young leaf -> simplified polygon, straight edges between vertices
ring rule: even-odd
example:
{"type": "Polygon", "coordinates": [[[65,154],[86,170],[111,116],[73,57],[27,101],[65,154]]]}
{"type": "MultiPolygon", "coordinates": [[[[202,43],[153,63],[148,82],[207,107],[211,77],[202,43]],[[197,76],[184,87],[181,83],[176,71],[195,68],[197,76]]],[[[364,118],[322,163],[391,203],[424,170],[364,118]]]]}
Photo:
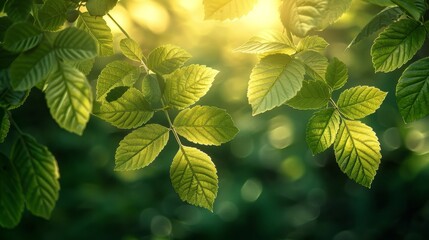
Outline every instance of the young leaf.
{"type": "Polygon", "coordinates": [[[390,0],[399,6],[400,8],[404,10],[417,21],[419,20],[426,10],[426,5],[425,0],[390,0]]]}
{"type": "Polygon", "coordinates": [[[110,90],[116,87],[121,86],[132,86],[137,80],[140,74],[138,67],[136,67],[124,61],[115,61],[108,64],[101,72],[98,78],[96,88],[96,101],[104,101],[107,94],[110,90]]]}
{"type": "Polygon", "coordinates": [[[11,153],[11,159],[16,168],[21,181],[26,203],[27,209],[35,215],[48,219],[49,218],[58,198],[60,186],[58,181],[59,175],[57,164],[54,157],[46,147],[36,142],[36,141],[33,137],[24,134],[19,137],[12,148],[11,153]]]}
{"type": "Polygon", "coordinates": [[[16,226],[20,221],[22,213],[24,209],[24,198],[20,181],[19,176],[15,168],[9,159],[1,153],[0,154],[0,216],[0,226],[7,228],[12,228],[16,226]]]}
{"type": "Polygon", "coordinates": [[[93,113],[97,116],[106,121],[119,128],[125,129],[129,129],[138,127],[150,120],[153,115],[153,111],[151,111],[149,105],[141,92],[136,89],[131,87],[121,97],[115,101],[111,102],[103,103],[100,107],[94,108],[93,113]]]}
{"type": "Polygon", "coordinates": [[[120,41],[120,47],[122,51],[123,54],[128,58],[134,61],[141,62],[142,62],[144,57],[143,54],[142,50],[137,42],[129,38],[125,38],[120,41]]]}
{"type": "Polygon", "coordinates": [[[375,33],[385,27],[391,24],[399,18],[403,13],[398,7],[388,7],[390,8],[386,8],[380,12],[373,18],[371,20],[358,34],[351,42],[348,47],[350,47],[375,33]]]}
{"type": "Polygon", "coordinates": [[[174,189],[182,200],[194,205],[202,207],[212,211],[214,201],[216,197],[218,189],[218,178],[215,166],[208,155],[198,149],[190,147],[182,146],[174,157],[170,170],[170,177],[174,189]]]}
{"type": "Polygon", "coordinates": [[[14,91],[10,85],[10,78],[8,69],[4,69],[0,70],[0,107],[7,109],[13,109],[18,107],[22,105],[27,97],[29,93],[29,91],[14,91]]]}
{"type": "Polygon", "coordinates": [[[411,122],[419,119],[429,114],[429,70],[429,58],[427,57],[415,62],[406,68],[399,80],[396,89],[396,97],[399,109],[400,112],[405,122],[411,122]]]}
{"type": "Polygon", "coordinates": [[[340,115],[338,111],[332,108],[315,112],[310,119],[307,125],[306,132],[306,139],[307,143],[313,154],[317,154],[324,151],[328,148],[334,143],[340,124],[340,115]]]}
{"type": "Polygon", "coordinates": [[[54,45],[56,55],[60,58],[66,61],[76,61],[89,59],[93,58],[97,55],[97,51],[96,44],[89,34],[82,30],[72,27],[70,27],[60,32],[56,38],[53,45],[54,45]]]}
{"type": "Polygon", "coordinates": [[[75,68],[65,63],[59,63],[56,71],[49,75],[47,82],[46,95],[47,104],[50,110],[51,115],[60,126],[68,131],[81,135],[83,132],[89,119],[92,108],[92,93],[91,88],[84,74],[75,68]]]}
{"type": "Polygon", "coordinates": [[[306,51],[296,54],[296,58],[300,60],[303,64],[305,67],[305,72],[308,77],[315,80],[324,81],[326,72],[328,65],[328,59],[321,54],[317,52],[313,51],[306,51]]]}
{"type": "Polygon", "coordinates": [[[92,38],[96,41],[97,45],[98,53],[101,56],[109,56],[113,54],[113,39],[111,31],[104,19],[102,17],[98,17],[90,16],[88,12],[80,14],[76,23],[76,27],[90,34],[92,38]]]}
{"type": "Polygon", "coordinates": [[[40,10],[38,11],[37,18],[38,19],[43,30],[49,31],[53,31],[57,30],[62,26],[63,26],[66,19],[67,4],[66,1],[62,0],[44,0],[44,4],[40,10]]]}
{"type": "Polygon", "coordinates": [[[168,74],[172,72],[183,65],[191,56],[190,54],[181,48],[173,45],[168,44],[159,47],[150,52],[148,56],[148,68],[156,73],[161,74],[168,74]]]}
{"type": "Polygon", "coordinates": [[[222,1],[216,0],[203,0],[205,16],[206,20],[210,19],[219,20],[235,19],[245,15],[253,9],[257,2],[257,0],[220,0],[222,1]]]}
{"type": "Polygon", "coordinates": [[[376,72],[390,72],[400,67],[411,59],[421,47],[422,47],[426,37],[425,27],[418,22],[410,19],[404,19],[393,23],[381,33],[374,43],[371,49],[372,61],[376,72]]]}
{"type": "Polygon", "coordinates": [[[304,66],[297,60],[296,60],[286,55],[275,54],[277,55],[271,55],[264,58],[255,66],[251,73],[247,95],[249,102],[252,107],[252,114],[255,115],[262,113],[273,108],[281,105],[295,96],[297,92],[301,89],[305,71],[304,66]]]}
{"type": "Polygon", "coordinates": [[[328,85],[326,83],[319,81],[304,81],[302,87],[294,97],[286,102],[287,105],[296,109],[304,110],[313,109],[318,109],[326,106],[331,96],[331,92],[328,85]]]}
{"type": "Polygon", "coordinates": [[[305,38],[301,39],[297,46],[297,50],[298,52],[305,51],[313,51],[320,52],[325,50],[329,44],[326,41],[326,40],[319,36],[313,35],[315,36],[306,36],[305,38]]]}
{"type": "Polygon", "coordinates": [[[114,7],[115,7],[118,1],[119,0],[87,0],[86,6],[88,11],[91,16],[102,16],[106,14],[114,7]]]}
{"type": "Polygon", "coordinates": [[[290,55],[295,54],[296,50],[293,43],[291,43],[289,39],[282,34],[284,33],[278,32],[271,31],[273,32],[265,32],[253,37],[245,43],[239,47],[234,50],[234,51],[253,54],[262,54],[279,53],[279,52],[290,55]]]}
{"type": "Polygon", "coordinates": [[[120,143],[115,155],[115,171],[134,170],[139,169],[147,166],[154,161],[154,160],[164,148],[168,141],[169,137],[169,129],[157,124],[148,124],[148,125],[133,131],[124,138],[120,143]]]}
{"type": "Polygon", "coordinates": [[[42,42],[38,47],[30,51],[23,53],[11,64],[10,69],[11,85],[14,90],[21,91],[28,90],[44,79],[49,73],[55,65],[56,61],[54,53],[51,48],[47,42],[42,42]]]}
{"type": "Polygon", "coordinates": [[[346,83],[348,79],[348,70],[346,65],[338,59],[337,58],[333,58],[331,62],[329,64],[326,71],[325,78],[326,81],[329,86],[334,90],[336,90],[342,88],[346,83]]]}
{"type": "Polygon", "coordinates": [[[336,160],[341,170],[348,175],[348,177],[360,184],[370,189],[370,187],[380,163],[381,156],[380,149],[380,145],[377,137],[372,129],[359,121],[354,121],[342,119],[334,145],[335,154],[336,160]]]}
{"type": "Polygon", "coordinates": [[[211,86],[218,72],[218,71],[202,65],[193,64],[185,67],[180,68],[176,70],[170,74],[164,76],[166,82],[163,97],[167,105],[178,109],[182,109],[188,107],[196,102],[207,93],[211,86]]]}
{"type": "Polygon", "coordinates": [[[178,134],[190,141],[198,144],[211,145],[220,145],[233,139],[238,132],[238,130],[235,126],[233,120],[225,110],[214,107],[204,106],[195,106],[195,107],[181,111],[174,120],[174,128],[178,134]]]}
{"type": "Polygon", "coordinates": [[[31,23],[25,22],[18,22],[9,27],[6,31],[5,34],[3,46],[6,50],[13,52],[23,52],[29,50],[33,48],[39,44],[43,36],[41,31],[35,27],[31,23]]]}
{"type": "Polygon", "coordinates": [[[342,92],[338,99],[337,104],[342,114],[346,117],[353,120],[363,118],[375,112],[380,106],[386,97],[387,93],[382,91],[374,87],[362,86],[358,86],[346,90],[342,92]]]}
{"type": "Polygon", "coordinates": [[[0,108],[0,143],[3,143],[5,139],[6,138],[9,131],[10,126],[10,122],[9,117],[7,114],[6,110],[2,108],[0,108]]]}

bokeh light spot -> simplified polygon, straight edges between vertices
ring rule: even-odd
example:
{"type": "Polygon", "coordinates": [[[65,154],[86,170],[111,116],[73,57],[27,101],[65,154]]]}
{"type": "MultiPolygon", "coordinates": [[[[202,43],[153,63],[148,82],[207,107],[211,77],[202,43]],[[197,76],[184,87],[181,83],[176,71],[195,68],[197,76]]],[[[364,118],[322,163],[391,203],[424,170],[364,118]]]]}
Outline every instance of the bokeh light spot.
{"type": "Polygon", "coordinates": [[[234,220],[238,217],[239,213],[238,207],[233,202],[227,201],[222,201],[224,202],[220,202],[218,206],[215,209],[215,213],[224,221],[229,222],[234,220]]]}
{"type": "Polygon", "coordinates": [[[171,234],[172,229],[172,225],[169,219],[163,216],[159,215],[154,217],[153,217],[151,221],[151,231],[154,235],[163,237],[168,236],[171,234]]]}
{"type": "Polygon", "coordinates": [[[288,178],[293,181],[295,181],[303,177],[306,171],[305,167],[300,158],[296,156],[291,156],[287,158],[281,163],[281,165],[280,170],[282,174],[288,178]]]}
{"type": "Polygon", "coordinates": [[[248,179],[243,185],[241,189],[241,195],[243,199],[244,200],[248,202],[253,202],[257,200],[260,196],[262,192],[263,188],[262,185],[259,180],[252,178],[250,179],[248,179]]]}

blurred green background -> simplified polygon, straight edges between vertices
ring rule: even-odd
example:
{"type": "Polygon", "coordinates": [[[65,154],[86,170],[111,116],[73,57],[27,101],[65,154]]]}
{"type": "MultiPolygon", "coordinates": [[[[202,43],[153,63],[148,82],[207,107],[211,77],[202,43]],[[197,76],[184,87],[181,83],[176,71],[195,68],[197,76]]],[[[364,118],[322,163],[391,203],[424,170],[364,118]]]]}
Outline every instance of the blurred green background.
{"type": "MultiPolygon", "coordinates": [[[[170,43],[183,47],[193,55],[192,63],[204,64],[221,71],[212,88],[199,103],[226,108],[241,131],[234,140],[219,147],[200,147],[213,158],[219,177],[219,190],[213,213],[181,202],[171,185],[169,178],[169,166],[178,146],[172,140],[155,162],[145,169],[128,172],[113,172],[114,154],[119,142],[129,131],[119,130],[93,116],[83,136],[79,137],[60,129],[50,117],[43,95],[38,91],[33,91],[24,106],[12,113],[24,130],[49,147],[59,162],[61,188],[59,200],[49,222],[25,213],[19,226],[10,230],[0,228],[0,239],[118,239],[122,240],[147,239],[333,239],[337,240],[366,239],[395,239],[418,240],[429,239],[429,118],[405,125],[399,115],[394,95],[396,83],[401,71],[385,74],[374,74],[369,53],[373,38],[365,41],[346,51],[347,44],[380,8],[355,0],[352,9],[335,24],[320,34],[331,44],[325,53],[330,57],[336,56],[348,65],[350,78],[347,86],[372,85],[390,93],[380,110],[363,121],[374,128],[381,143],[383,159],[371,189],[367,189],[349,180],[336,164],[332,149],[316,156],[312,155],[305,142],[305,126],[312,112],[294,110],[285,106],[254,117],[247,102],[246,89],[251,69],[258,60],[255,56],[232,52],[235,48],[260,31],[270,29],[282,30],[277,10],[278,1],[260,1],[256,9],[239,20],[220,22],[204,20],[202,1],[180,0],[124,0],[110,12],[140,44],[146,53],[161,44],[170,43]]],[[[101,69],[112,60],[123,59],[116,47],[118,54],[112,57],[100,59],[89,77],[93,85],[101,69]]],[[[115,26],[111,24],[116,45],[124,37],[115,26]]],[[[426,57],[429,53],[426,45],[416,58],[426,57]]],[[[151,122],[164,122],[164,116],[158,114],[151,122]]],[[[5,145],[1,151],[7,154],[10,147],[5,145]]]]}

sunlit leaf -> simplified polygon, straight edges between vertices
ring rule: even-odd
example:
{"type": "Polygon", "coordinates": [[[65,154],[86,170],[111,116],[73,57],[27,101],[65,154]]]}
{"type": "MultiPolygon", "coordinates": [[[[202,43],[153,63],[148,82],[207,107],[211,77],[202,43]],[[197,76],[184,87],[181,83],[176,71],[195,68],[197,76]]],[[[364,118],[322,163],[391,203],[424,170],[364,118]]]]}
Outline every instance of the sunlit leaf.
{"type": "Polygon", "coordinates": [[[97,54],[96,44],[89,34],[82,30],[72,27],[70,27],[60,32],[56,38],[53,45],[54,45],[55,52],[58,57],[66,61],[76,61],[90,59],[94,58],[97,54]]]}
{"type": "Polygon", "coordinates": [[[323,14],[321,20],[318,24],[317,30],[322,30],[332,24],[336,21],[350,8],[352,1],[353,0],[329,0],[329,3],[326,10],[323,14]]]}
{"type": "Polygon", "coordinates": [[[178,134],[190,141],[198,144],[211,145],[220,145],[233,139],[238,132],[238,130],[235,126],[233,120],[225,110],[214,107],[204,106],[195,106],[195,107],[181,111],[175,119],[173,125],[178,134]]]}
{"type": "Polygon", "coordinates": [[[83,30],[91,35],[92,38],[96,41],[98,48],[98,54],[101,56],[108,56],[113,54],[113,39],[111,31],[104,19],[101,17],[90,16],[86,11],[85,13],[80,14],[76,23],[76,27],[83,30]]]}
{"type": "Polygon", "coordinates": [[[365,1],[376,5],[383,6],[391,6],[395,4],[390,0],[363,0],[365,1]]]}
{"type": "Polygon", "coordinates": [[[205,19],[211,19],[220,20],[233,19],[238,18],[249,13],[253,9],[257,2],[257,0],[203,0],[205,16],[205,19]]]}
{"type": "Polygon", "coordinates": [[[160,103],[162,95],[161,89],[156,75],[154,74],[147,74],[143,79],[141,85],[141,90],[145,98],[151,106],[152,107],[153,107],[160,103]]]}
{"type": "Polygon", "coordinates": [[[426,10],[426,5],[425,0],[390,0],[393,2],[406,12],[416,20],[419,20],[426,10]]]}
{"type": "Polygon", "coordinates": [[[297,54],[296,53],[296,58],[300,60],[303,64],[305,67],[305,72],[307,76],[311,79],[322,81],[324,81],[328,64],[328,59],[318,52],[312,51],[304,51],[297,54]]]}
{"type": "Polygon", "coordinates": [[[279,52],[290,55],[295,53],[296,51],[295,47],[283,33],[279,32],[264,32],[255,36],[250,39],[245,43],[239,47],[234,50],[238,52],[256,54],[260,54],[279,53],[279,52]]]}
{"type": "Polygon", "coordinates": [[[313,154],[317,154],[324,151],[328,148],[334,143],[340,124],[340,115],[338,111],[332,108],[323,110],[322,110],[313,114],[309,121],[307,125],[306,132],[306,139],[307,143],[313,154]]]}
{"type": "Polygon", "coordinates": [[[329,64],[326,71],[325,78],[326,81],[330,87],[334,90],[336,90],[342,88],[346,83],[348,79],[348,70],[346,65],[338,59],[337,58],[333,58],[331,62],[329,64]]]}
{"type": "Polygon", "coordinates": [[[120,41],[120,47],[123,54],[128,58],[134,61],[141,62],[144,56],[141,48],[138,43],[133,40],[129,38],[125,38],[120,41]]]}
{"type": "Polygon", "coordinates": [[[7,114],[6,110],[2,108],[0,108],[0,143],[3,143],[5,139],[6,138],[9,131],[10,126],[10,122],[9,117],[7,114]]]}
{"type": "Polygon", "coordinates": [[[5,33],[5,36],[3,46],[6,50],[13,52],[21,52],[26,51],[33,48],[39,44],[43,36],[41,31],[35,27],[31,23],[25,22],[18,22],[9,27],[5,33]]]}
{"type": "Polygon", "coordinates": [[[120,143],[115,156],[115,171],[133,170],[145,167],[154,161],[155,159],[163,149],[167,143],[169,138],[169,129],[157,124],[148,124],[143,127],[133,131],[124,138],[120,143]]]}
{"type": "Polygon", "coordinates": [[[21,185],[20,179],[18,174],[15,168],[9,159],[0,152],[0,217],[0,226],[7,228],[12,228],[16,226],[20,222],[22,213],[24,209],[24,198],[21,185]]]}
{"type": "Polygon", "coordinates": [[[413,63],[405,70],[400,78],[396,88],[396,97],[399,109],[400,112],[405,122],[411,122],[419,119],[428,115],[429,113],[429,66],[429,58],[427,57],[417,61],[413,63]]]}
{"type": "Polygon", "coordinates": [[[148,67],[153,71],[159,74],[167,74],[172,72],[178,68],[183,66],[183,64],[192,56],[182,48],[173,45],[167,44],[154,49],[153,51],[149,53],[148,58],[148,67]]]}
{"type": "Polygon", "coordinates": [[[187,107],[195,103],[208,92],[218,72],[218,71],[202,65],[193,64],[185,67],[180,68],[176,70],[170,74],[164,76],[166,82],[163,97],[167,105],[178,109],[182,109],[187,107]]]}
{"type": "Polygon", "coordinates": [[[89,119],[92,108],[92,93],[91,88],[84,74],[75,68],[67,64],[62,63],[58,65],[57,70],[49,75],[47,82],[46,95],[47,104],[54,119],[60,126],[68,131],[81,135],[83,132],[89,119]]]}
{"type": "Polygon", "coordinates": [[[326,83],[319,81],[304,81],[302,87],[294,97],[286,102],[287,105],[296,109],[304,110],[313,109],[318,109],[326,106],[329,101],[331,94],[329,87],[326,83]]]}
{"type": "Polygon", "coordinates": [[[326,41],[326,40],[319,36],[313,35],[315,36],[306,36],[305,38],[301,39],[297,46],[297,50],[298,52],[305,51],[315,51],[320,52],[325,50],[329,44],[326,41]]]}
{"type": "Polygon", "coordinates": [[[58,180],[59,174],[56,160],[46,147],[40,144],[32,137],[28,135],[21,135],[15,143],[11,151],[11,159],[15,166],[21,181],[27,209],[34,215],[49,219],[52,211],[54,208],[59,195],[60,184],[58,180]]]}
{"type": "Polygon", "coordinates": [[[94,109],[93,113],[97,116],[106,121],[119,128],[125,129],[129,129],[138,127],[147,122],[153,115],[149,105],[141,92],[134,88],[130,88],[118,99],[116,101],[103,103],[102,105],[94,109]]]}
{"type": "Polygon", "coordinates": [[[249,102],[252,107],[253,116],[274,108],[281,105],[295,96],[297,92],[301,89],[305,70],[304,66],[298,61],[286,55],[281,55],[271,55],[264,58],[255,66],[251,73],[247,95],[249,102]]]}
{"type": "Polygon", "coordinates": [[[65,0],[44,0],[44,4],[42,7],[38,12],[37,17],[43,30],[52,31],[54,31],[58,29],[62,26],[63,26],[66,19],[67,4],[65,0]]]}
{"type": "Polygon", "coordinates": [[[174,158],[170,170],[170,177],[174,189],[182,200],[194,205],[202,207],[212,211],[214,201],[216,197],[218,189],[218,178],[215,166],[208,155],[198,149],[184,146],[181,146],[174,158]]]}
{"type": "Polygon", "coordinates": [[[115,7],[118,1],[119,0],[87,0],[86,5],[86,7],[90,15],[95,16],[102,16],[106,14],[114,7],[115,7]]]}
{"type": "Polygon", "coordinates": [[[380,144],[376,135],[370,127],[358,121],[354,121],[342,119],[334,145],[335,154],[336,160],[341,170],[348,175],[349,178],[366,187],[370,188],[373,180],[379,167],[381,157],[380,148],[380,144]]]}
{"type": "Polygon", "coordinates": [[[393,23],[380,34],[373,45],[371,49],[372,61],[376,72],[390,72],[400,67],[411,59],[421,47],[422,47],[426,37],[425,27],[419,22],[409,19],[403,19],[394,23],[393,23]]]}

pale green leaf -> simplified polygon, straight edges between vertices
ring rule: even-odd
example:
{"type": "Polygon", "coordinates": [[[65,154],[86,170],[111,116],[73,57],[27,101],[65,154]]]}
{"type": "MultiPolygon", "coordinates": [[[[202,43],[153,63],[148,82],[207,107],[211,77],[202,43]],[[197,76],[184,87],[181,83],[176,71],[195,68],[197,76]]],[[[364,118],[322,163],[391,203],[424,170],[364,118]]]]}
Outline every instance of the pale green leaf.
{"type": "Polygon", "coordinates": [[[181,48],[173,45],[168,44],[159,47],[150,52],[148,56],[148,67],[153,71],[159,74],[167,74],[172,72],[178,68],[183,66],[185,62],[191,58],[190,54],[181,48]]]}
{"type": "Polygon", "coordinates": [[[306,139],[307,143],[313,154],[317,154],[324,151],[328,148],[334,143],[340,124],[340,115],[338,111],[332,108],[328,109],[322,110],[313,114],[309,121],[307,125],[306,132],[306,139]]]}
{"type": "Polygon", "coordinates": [[[21,54],[11,65],[10,68],[11,85],[14,90],[21,91],[27,90],[31,88],[44,79],[54,67],[56,63],[55,55],[51,48],[47,42],[43,42],[36,48],[21,54]]]}
{"type": "Polygon", "coordinates": [[[205,19],[224,20],[229,19],[233,19],[238,18],[247,14],[253,9],[257,2],[257,0],[203,0],[205,16],[205,19]]]}
{"type": "Polygon", "coordinates": [[[399,18],[403,13],[398,7],[390,7],[385,9],[380,12],[373,18],[370,21],[358,34],[351,42],[348,47],[350,47],[355,44],[370,36],[383,28],[391,24],[399,18]]]}
{"type": "Polygon", "coordinates": [[[217,195],[218,187],[218,178],[215,166],[208,155],[196,148],[181,146],[174,158],[170,170],[170,177],[174,189],[182,200],[196,206],[203,207],[211,211],[212,211],[214,201],[217,195]]]}
{"type": "Polygon", "coordinates": [[[1,108],[0,109],[0,143],[3,143],[8,134],[10,126],[10,122],[9,117],[5,109],[1,108]]]}
{"type": "Polygon", "coordinates": [[[158,104],[158,106],[161,102],[162,95],[160,86],[158,80],[157,76],[154,74],[147,74],[143,79],[141,85],[141,90],[145,98],[148,102],[152,108],[158,104]]]}
{"type": "Polygon", "coordinates": [[[89,34],[94,39],[97,44],[98,54],[101,56],[109,56],[113,54],[113,39],[111,31],[104,19],[101,17],[90,16],[86,11],[85,13],[80,14],[76,23],[76,27],[83,30],[89,34]]]}
{"type": "Polygon", "coordinates": [[[334,90],[336,90],[342,88],[346,83],[348,79],[348,70],[346,65],[338,59],[337,58],[333,58],[331,62],[329,64],[326,71],[325,78],[326,81],[329,86],[334,90]]]}
{"type": "Polygon", "coordinates": [[[66,19],[67,4],[69,4],[64,0],[45,0],[44,4],[40,10],[38,11],[37,18],[43,30],[49,31],[53,31],[57,30],[62,26],[63,26],[66,19]]]}
{"type": "Polygon", "coordinates": [[[96,88],[96,101],[104,101],[106,96],[109,91],[116,87],[121,86],[132,86],[137,80],[140,74],[138,67],[136,67],[124,61],[115,61],[108,64],[101,72],[98,78],[96,88]]]}
{"type": "Polygon", "coordinates": [[[421,47],[422,47],[426,37],[425,27],[418,22],[410,19],[403,19],[394,23],[393,23],[381,33],[374,43],[371,49],[372,61],[376,72],[390,72],[400,67],[411,59],[421,47]]]}
{"type": "Polygon", "coordinates": [[[70,27],[60,32],[56,38],[53,45],[54,45],[55,52],[58,57],[66,61],[78,61],[82,60],[91,59],[97,55],[97,51],[96,44],[89,34],[84,31],[74,27],[70,27]]]}
{"type": "Polygon", "coordinates": [[[21,181],[27,209],[34,215],[49,219],[52,211],[54,208],[59,195],[59,191],[60,187],[58,179],[59,179],[59,174],[56,160],[46,147],[40,144],[32,137],[28,135],[21,135],[17,140],[11,150],[11,159],[15,166],[21,181]]]}
{"type": "Polygon", "coordinates": [[[370,188],[373,180],[379,167],[381,157],[380,148],[380,144],[376,135],[372,129],[368,126],[359,121],[354,121],[342,119],[334,145],[335,154],[336,160],[340,168],[349,178],[366,187],[370,188]]]}
{"type": "Polygon", "coordinates": [[[18,174],[15,168],[9,159],[0,152],[0,217],[0,227],[11,228],[17,226],[21,219],[21,216],[24,209],[24,198],[21,185],[20,179],[18,174]]]}
{"type": "Polygon", "coordinates": [[[329,3],[326,10],[323,13],[322,18],[319,23],[318,21],[317,30],[322,30],[332,24],[339,19],[342,15],[344,13],[350,8],[352,1],[353,0],[329,0],[329,3]]]}
{"type": "Polygon", "coordinates": [[[238,130],[229,114],[225,110],[214,107],[204,106],[195,106],[195,107],[181,111],[174,120],[174,128],[178,134],[190,141],[198,144],[211,145],[220,145],[233,139],[238,132],[238,130]]]}
{"type": "Polygon", "coordinates": [[[373,4],[381,6],[391,6],[395,4],[390,0],[363,0],[372,4],[373,4]]]}
{"type": "Polygon", "coordinates": [[[295,54],[296,50],[293,43],[281,32],[273,31],[268,32],[264,32],[257,35],[248,40],[248,41],[239,47],[234,50],[234,51],[246,53],[257,54],[283,53],[290,55],[295,54]]]}
{"type": "Polygon", "coordinates": [[[119,128],[125,129],[129,129],[138,127],[150,120],[153,115],[153,111],[151,111],[149,105],[141,92],[134,88],[130,88],[118,99],[116,101],[103,103],[100,107],[94,108],[93,113],[97,116],[106,121],[119,128]]]}
{"type": "Polygon", "coordinates": [[[315,51],[320,52],[325,50],[329,44],[326,41],[326,40],[319,36],[313,35],[315,36],[306,36],[305,38],[301,39],[297,46],[297,50],[298,52],[305,51],[315,51]]]}
{"type": "Polygon", "coordinates": [[[337,105],[344,116],[350,119],[360,119],[365,117],[375,112],[379,108],[386,97],[387,93],[380,90],[378,88],[365,86],[358,86],[346,90],[341,93],[337,102],[337,105]]]}
{"type": "Polygon", "coordinates": [[[9,51],[14,52],[21,52],[26,51],[33,48],[39,44],[43,37],[42,32],[30,23],[26,22],[18,22],[9,27],[6,31],[3,43],[3,48],[9,51]]]}
{"type": "Polygon", "coordinates": [[[185,108],[193,104],[206,94],[210,88],[218,72],[218,71],[202,65],[193,64],[185,67],[180,68],[176,70],[170,74],[164,75],[165,81],[165,87],[163,96],[166,105],[179,109],[185,108]]]}
{"type": "Polygon", "coordinates": [[[86,7],[90,15],[95,16],[102,16],[108,13],[114,7],[115,7],[118,1],[119,0],[87,0],[86,5],[86,7]]]}
{"type": "Polygon", "coordinates": [[[287,105],[296,109],[304,110],[313,109],[318,109],[326,106],[331,96],[331,91],[326,83],[319,81],[304,81],[302,87],[294,97],[286,102],[287,105]]]}
{"type": "Polygon", "coordinates": [[[128,58],[134,61],[141,62],[142,62],[144,57],[143,54],[142,50],[138,43],[133,40],[129,38],[125,38],[120,41],[120,47],[123,54],[128,58]]]}
{"type": "Polygon", "coordinates": [[[157,124],[148,124],[141,128],[135,130],[126,136],[120,143],[115,156],[115,171],[134,170],[139,169],[147,166],[155,160],[155,159],[163,149],[167,143],[169,138],[169,129],[157,124]]]}
{"type": "Polygon", "coordinates": [[[411,16],[416,20],[420,20],[420,19],[425,12],[426,10],[426,5],[425,0],[390,0],[397,5],[411,16]]]}
{"type": "Polygon", "coordinates": [[[252,114],[255,115],[262,113],[273,108],[281,105],[295,96],[297,92],[301,89],[304,78],[305,68],[300,62],[286,55],[276,54],[278,55],[271,55],[264,58],[255,66],[251,73],[247,95],[249,103],[252,107],[252,114]]]}
{"type": "Polygon", "coordinates": [[[296,58],[300,60],[303,64],[305,67],[305,72],[307,76],[311,79],[322,81],[324,81],[328,64],[328,59],[318,52],[312,51],[304,51],[297,54],[296,53],[296,58]]]}
{"type": "Polygon", "coordinates": [[[89,119],[92,108],[92,93],[91,88],[84,74],[75,68],[65,63],[59,63],[56,71],[50,74],[46,83],[47,84],[46,93],[46,100],[51,114],[53,118],[60,126],[68,131],[81,135],[83,132],[89,119]]]}
{"type": "Polygon", "coordinates": [[[429,113],[429,58],[427,57],[415,62],[405,69],[396,87],[396,97],[399,109],[400,112],[405,122],[411,122],[419,119],[428,115],[429,113]]]}

